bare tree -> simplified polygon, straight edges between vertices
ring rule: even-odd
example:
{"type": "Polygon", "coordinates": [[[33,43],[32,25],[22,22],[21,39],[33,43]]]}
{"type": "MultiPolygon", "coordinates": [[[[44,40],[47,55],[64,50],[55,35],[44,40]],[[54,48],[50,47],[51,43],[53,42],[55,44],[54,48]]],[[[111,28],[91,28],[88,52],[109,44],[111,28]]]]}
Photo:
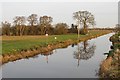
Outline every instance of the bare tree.
{"type": "Polygon", "coordinates": [[[53,18],[50,16],[41,16],[39,20],[40,21],[41,33],[42,34],[48,33],[49,30],[47,29],[51,29],[48,27],[51,27],[51,22],[52,24],[53,18]]]}
{"type": "Polygon", "coordinates": [[[13,20],[15,21],[13,22],[16,27],[17,31],[17,36],[19,34],[21,37],[25,28],[25,24],[26,20],[24,16],[16,16],[13,20]]]}
{"type": "Polygon", "coordinates": [[[78,27],[80,27],[80,24],[82,26],[83,24],[83,30],[86,35],[88,26],[93,25],[95,25],[95,21],[94,17],[90,12],[86,11],[79,11],[74,13],[73,12],[73,17],[77,22],[78,27]]]}
{"type": "Polygon", "coordinates": [[[2,27],[2,35],[10,35],[10,29],[11,23],[10,23],[6,21],[1,23],[2,27]]]}
{"type": "Polygon", "coordinates": [[[37,25],[38,21],[37,14],[31,14],[27,19],[31,27],[32,26],[37,25]]]}

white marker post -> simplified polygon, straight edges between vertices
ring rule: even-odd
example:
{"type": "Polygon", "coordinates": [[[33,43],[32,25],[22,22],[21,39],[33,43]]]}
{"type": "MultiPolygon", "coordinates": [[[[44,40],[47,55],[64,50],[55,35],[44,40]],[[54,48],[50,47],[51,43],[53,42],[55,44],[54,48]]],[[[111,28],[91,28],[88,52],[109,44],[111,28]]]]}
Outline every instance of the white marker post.
{"type": "Polygon", "coordinates": [[[57,38],[58,37],[53,38],[56,40],[57,38]]]}
{"type": "Polygon", "coordinates": [[[48,34],[44,35],[47,37],[46,39],[46,43],[47,45],[48,34]]]}
{"type": "Polygon", "coordinates": [[[45,35],[48,36],[48,34],[45,35]]]}

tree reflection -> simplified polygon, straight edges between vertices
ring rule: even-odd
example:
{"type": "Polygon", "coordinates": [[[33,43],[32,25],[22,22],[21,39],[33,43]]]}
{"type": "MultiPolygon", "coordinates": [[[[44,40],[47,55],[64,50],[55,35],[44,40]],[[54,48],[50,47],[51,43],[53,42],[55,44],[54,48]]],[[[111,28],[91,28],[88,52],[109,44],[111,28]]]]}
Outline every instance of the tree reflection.
{"type": "Polygon", "coordinates": [[[79,67],[79,63],[80,59],[85,60],[87,60],[91,58],[94,54],[95,48],[96,46],[94,44],[90,45],[87,41],[84,41],[81,45],[77,44],[78,48],[77,46],[77,51],[74,52],[74,58],[78,60],[78,65],[79,67]]]}
{"type": "Polygon", "coordinates": [[[46,53],[42,53],[40,54],[45,56],[46,63],[47,62],[48,64],[49,58],[53,53],[56,53],[56,50],[52,50],[54,51],[44,52],[46,53]]]}

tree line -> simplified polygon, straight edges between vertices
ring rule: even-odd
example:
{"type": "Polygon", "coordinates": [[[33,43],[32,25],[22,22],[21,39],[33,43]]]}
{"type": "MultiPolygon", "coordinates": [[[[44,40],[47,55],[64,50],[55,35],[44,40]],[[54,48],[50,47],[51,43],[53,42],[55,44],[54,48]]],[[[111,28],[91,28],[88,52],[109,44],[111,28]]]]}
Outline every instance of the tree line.
{"type": "Polygon", "coordinates": [[[69,26],[65,23],[58,23],[54,25],[52,25],[53,19],[51,16],[40,16],[39,18],[37,14],[32,14],[27,17],[23,16],[17,16],[13,18],[13,22],[11,23],[10,23],[6,21],[1,23],[2,27],[2,35],[13,36],[31,35],[42,35],[49,34],[51,35],[56,34],[54,35],[62,34],[73,33],[77,33],[79,29],[80,31],[81,29],[80,33],[83,34],[87,34],[88,30],[88,27],[91,25],[95,25],[95,21],[94,17],[90,12],[86,11],[80,11],[73,13],[73,19],[76,20],[77,24],[76,25],[72,24],[71,25],[70,29],[69,26]],[[79,26],[82,26],[80,30],[79,26]]]}
{"type": "Polygon", "coordinates": [[[10,36],[8,35],[15,36],[30,35],[37,35],[52,34],[50,35],[55,34],[63,34],[67,33],[68,27],[69,26],[65,23],[57,23],[54,28],[53,25],[51,23],[53,22],[53,18],[50,16],[41,16],[38,21],[38,17],[37,14],[32,14],[26,18],[25,16],[15,16],[17,17],[13,18],[13,22],[12,24],[6,21],[1,23],[2,27],[2,35],[6,35],[10,36]]]}

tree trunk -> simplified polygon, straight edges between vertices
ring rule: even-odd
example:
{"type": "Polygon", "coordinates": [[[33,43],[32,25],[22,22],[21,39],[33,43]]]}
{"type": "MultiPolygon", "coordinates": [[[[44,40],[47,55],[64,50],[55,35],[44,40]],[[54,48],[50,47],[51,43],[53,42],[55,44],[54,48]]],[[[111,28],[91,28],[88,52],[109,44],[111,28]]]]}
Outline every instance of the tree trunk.
{"type": "Polygon", "coordinates": [[[87,34],[88,30],[87,32],[87,26],[85,21],[83,26],[84,34],[87,34]]]}
{"type": "Polygon", "coordinates": [[[22,36],[22,27],[24,26],[20,26],[19,30],[20,28],[19,32],[19,35],[22,36]]]}

